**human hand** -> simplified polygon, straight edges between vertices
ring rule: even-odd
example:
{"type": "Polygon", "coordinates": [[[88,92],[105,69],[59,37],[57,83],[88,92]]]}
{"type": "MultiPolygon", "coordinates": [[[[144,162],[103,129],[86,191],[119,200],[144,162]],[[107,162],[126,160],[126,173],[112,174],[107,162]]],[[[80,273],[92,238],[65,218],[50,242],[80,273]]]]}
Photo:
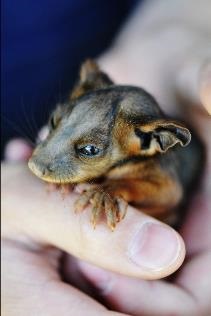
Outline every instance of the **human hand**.
{"type": "Polygon", "coordinates": [[[105,52],[98,60],[101,66],[111,77],[117,84],[128,84],[140,86],[144,88],[154,96],[165,111],[170,114],[179,114],[181,101],[178,95],[194,105],[202,103],[211,114],[211,96],[210,81],[202,80],[199,84],[199,79],[204,77],[210,77],[211,66],[211,2],[208,0],[204,0],[200,2],[196,0],[179,0],[174,2],[162,0],[153,1],[148,0],[136,7],[130,18],[124,25],[110,49],[105,52]]]}
{"type": "MultiPolygon", "coordinates": [[[[90,223],[90,216],[89,209],[80,214],[74,214],[73,207],[74,200],[78,197],[76,193],[72,193],[63,200],[60,192],[47,193],[43,182],[33,176],[25,165],[5,162],[2,166],[2,241],[3,315],[71,315],[118,315],[67,283],[63,282],[62,276],[64,272],[65,261],[60,261],[63,251],[103,268],[130,276],[152,279],[166,276],[178,269],[184,258],[185,251],[183,241],[173,229],[145,215],[130,206],[126,218],[121,222],[113,233],[102,222],[94,231],[90,223]],[[149,251],[148,245],[155,250],[149,251]],[[167,250],[160,256],[162,249],[167,250]]],[[[74,279],[75,271],[67,277],[74,279]]]]}
{"type": "Polygon", "coordinates": [[[195,10],[200,18],[195,25],[194,8],[195,2],[186,1],[178,10],[178,3],[169,7],[162,7],[165,1],[158,1],[151,6],[147,4],[142,18],[137,10],[135,19],[128,22],[112,48],[98,60],[101,65],[117,83],[141,85],[154,95],[168,114],[181,114],[196,130],[205,144],[207,155],[206,166],[203,180],[197,193],[193,196],[186,219],[179,232],[185,241],[187,252],[186,260],[182,267],[171,281],[150,281],[134,279],[119,275],[85,264],[80,264],[81,269],[86,277],[100,292],[106,302],[116,310],[134,315],[167,316],[173,314],[180,316],[209,316],[211,312],[211,279],[210,275],[211,257],[211,233],[210,229],[211,217],[210,199],[211,187],[211,119],[207,113],[211,113],[211,63],[209,63],[210,51],[210,41],[206,41],[209,33],[204,32],[211,19],[205,20],[211,12],[210,3],[195,10]],[[188,8],[184,8],[185,3],[193,8],[193,16],[185,14],[188,8]],[[206,12],[199,14],[204,8],[206,12]],[[159,5],[164,9],[159,11],[159,5]],[[176,23],[182,20],[182,24],[176,23]]]}
{"type": "Polygon", "coordinates": [[[106,303],[115,310],[137,316],[147,315],[154,316],[167,316],[171,315],[184,316],[209,316],[211,312],[211,279],[210,275],[211,259],[211,232],[210,228],[211,218],[210,198],[211,188],[211,150],[210,127],[210,118],[204,114],[194,113],[195,126],[199,128],[201,135],[206,143],[207,149],[207,163],[203,181],[200,188],[196,194],[192,199],[187,216],[179,232],[184,240],[186,247],[186,260],[178,272],[173,279],[169,281],[159,280],[150,281],[130,278],[103,270],[85,263],[80,263],[81,270],[86,278],[96,287],[106,303]]]}
{"type": "MultiPolygon", "coordinates": [[[[15,260],[11,260],[10,264],[5,268],[11,276],[10,283],[6,277],[5,288],[9,289],[4,297],[10,316],[15,304],[21,311],[20,315],[29,314],[29,310],[36,312],[35,308],[39,308],[39,314],[50,315],[61,313],[60,306],[64,310],[63,314],[83,314],[89,310],[91,315],[103,313],[112,313],[105,309],[98,310],[103,307],[72,287],[62,282],[60,275],[54,266],[53,270],[57,278],[56,288],[52,286],[52,276],[47,272],[46,265],[50,268],[51,254],[46,251],[46,244],[56,246],[59,255],[61,249],[101,267],[124,274],[130,277],[157,278],[167,275],[177,269],[182,262],[184,254],[184,249],[180,238],[177,254],[173,265],[160,263],[162,268],[156,272],[155,266],[150,272],[143,271],[143,267],[127,266],[129,239],[134,233],[138,224],[142,225],[144,221],[152,220],[150,218],[131,208],[126,218],[115,231],[115,235],[105,231],[100,225],[95,232],[91,231],[87,234],[86,230],[89,224],[88,213],[82,214],[78,222],[70,211],[73,195],[69,197],[71,203],[66,199],[68,206],[65,211],[62,202],[56,194],[52,206],[52,200],[43,196],[46,204],[38,206],[39,211],[35,213],[36,205],[31,209],[33,202],[39,200],[41,196],[25,190],[36,187],[22,168],[12,190],[8,190],[11,194],[16,196],[17,205],[21,205],[21,212],[19,208],[7,204],[7,208],[23,215],[17,222],[17,216],[9,216],[14,222],[5,221],[5,227],[12,226],[13,228],[3,237],[12,241],[14,245],[10,253],[10,244],[5,246],[5,262],[8,263],[8,253],[10,258],[16,258],[24,277],[19,275],[19,286],[13,293],[13,287],[17,282],[17,272],[15,260]],[[38,254],[38,258],[43,262],[33,265],[33,272],[25,262],[25,258],[31,260],[29,255],[33,252],[33,246],[37,247],[37,242],[41,250],[38,254]],[[20,243],[27,250],[22,257],[16,252],[20,243]],[[48,291],[45,296],[41,298],[43,283],[47,284],[48,291]],[[19,241],[20,231],[24,231],[24,238],[27,242],[19,241]],[[14,298],[18,290],[20,294],[19,306],[14,298]],[[29,217],[34,213],[40,218],[36,221],[29,217]],[[59,212],[52,211],[52,207],[58,206],[59,212]],[[23,196],[29,197],[28,204],[24,201],[23,196]],[[26,181],[21,193],[19,186],[26,181]],[[34,225],[38,233],[32,234],[34,225]],[[30,211],[24,214],[22,214],[23,209],[30,211]],[[30,277],[31,284],[25,284],[30,277]],[[86,302],[85,306],[81,306],[82,300],[86,302]],[[50,227],[46,228],[46,223],[51,223],[50,227]],[[44,305],[45,297],[49,303],[44,305]],[[46,233],[40,239],[40,234],[46,233]],[[47,279],[42,280],[47,273],[47,279]],[[18,230],[17,224],[22,225],[18,230]],[[17,193],[20,198],[17,202],[17,193]],[[43,215],[43,206],[46,210],[43,215]],[[81,251],[78,254],[75,248],[81,251]],[[61,219],[60,209],[63,215],[61,219]],[[92,234],[94,238],[89,238],[92,234]],[[37,278],[38,274],[42,278],[37,278]],[[38,285],[34,282],[38,280],[38,285]],[[63,212],[68,215],[64,216],[63,212]]],[[[198,193],[189,217],[192,223],[188,223],[188,218],[181,232],[187,244],[188,260],[184,265],[175,282],[170,284],[163,281],[146,281],[128,278],[112,273],[103,274],[103,270],[92,270],[94,268],[79,262],[79,266],[84,275],[93,283],[108,303],[113,304],[113,309],[130,313],[130,315],[168,315],[173,312],[179,315],[209,315],[210,308],[209,303],[210,281],[207,276],[210,236],[208,225],[210,212],[206,203],[210,186],[208,178],[204,182],[202,192],[198,193]],[[194,230],[204,227],[199,239],[194,230]],[[197,201],[203,204],[199,213],[196,207],[197,201]],[[192,278],[199,275],[194,270],[200,271],[199,281],[192,278]],[[198,250],[200,255],[194,259],[198,250]]],[[[111,58],[105,55],[101,60],[105,70],[112,74],[116,82],[142,85],[155,95],[169,113],[174,112],[175,100],[175,83],[173,79],[178,78],[176,85],[178,90],[182,93],[180,82],[189,78],[184,75],[176,76],[174,72],[178,70],[178,61],[170,72],[172,60],[176,61],[178,50],[173,57],[170,51],[165,52],[166,46],[156,35],[150,39],[142,40],[147,44],[140,51],[136,49],[132,50],[134,56],[121,55],[119,51],[126,52],[121,46],[111,58]],[[158,59],[154,65],[152,56],[156,50],[158,59]],[[141,68],[137,61],[145,60],[141,68]],[[158,55],[156,47],[161,48],[158,55]],[[124,78],[125,67],[128,71],[124,78]],[[109,66],[112,59],[113,67],[109,66]],[[131,65],[129,61],[133,61],[133,68],[131,65]],[[172,104],[172,109],[167,105],[172,104]]],[[[170,244],[175,247],[175,242],[166,245],[167,239],[164,232],[151,229],[150,235],[152,242],[160,255],[160,249],[164,247],[171,253],[170,244]]],[[[201,126],[209,128],[207,119],[202,116],[200,121],[197,113],[196,122],[201,126]]],[[[183,65],[182,60],[186,55],[185,65],[188,59],[187,51],[182,49],[183,55],[179,54],[179,64],[183,65]]],[[[156,251],[152,254],[148,253],[148,263],[155,264],[157,259],[150,255],[156,255],[156,251]]],[[[190,92],[187,97],[196,100],[190,92]]],[[[204,131],[202,135],[206,137],[208,133],[204,131]]],[[[204,100],[209,100],[203,93],[204,100]]],[[[169,227],[171,237],[173,231],[169,227]]],[[[59,265],[58,257],[55,264],[59,265]]],[[[44,190],[40,188],[37,193],[44,190]]],[[[170,39],[174,39],[170,33],[170,39]]],[[[190,83],[190,89],[194,86],[190,83]]]]}

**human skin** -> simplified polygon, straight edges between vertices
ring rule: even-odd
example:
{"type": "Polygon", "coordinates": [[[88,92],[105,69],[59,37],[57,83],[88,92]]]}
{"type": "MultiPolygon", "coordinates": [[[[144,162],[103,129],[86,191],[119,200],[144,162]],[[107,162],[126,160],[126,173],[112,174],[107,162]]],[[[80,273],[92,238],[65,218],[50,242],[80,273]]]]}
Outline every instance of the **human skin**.
{"type": "MultiPolygon", "coordinates": [[[[47,194],[43,183],[31,175],[24,165],[5,163],[2,167],[2,191],[3,281],[3,315],[116,315],[120,312],[131,315],[149,315],[208,316],[211,312],[210,298],[211,288],[210,268],[211,264],[211,236],[210,232],[211,212],[209,202],[211,187],[211,161],[210,118],[202,105],[209,111],[210,103],[210,86],[211,82],[207,60],[207,53],[209,49],[205,44],[200,47],[200,56],[194,54],[197,50],[199,38],[203,43],[201,33],[183,24],[180,34],[188,34],[177,38],[175,49],[173,45],[178,31],[175,27],[166,35],[164,31],[169,27],[155,27],[160,23],[158,14],[152,12],[161,12],[161,20],[172,25],[171,8],[162,8],[163,1],[158,1],[141,13],[143,17],[141,25],[137,25],[137,20],[131,20],[110,50],[99,59],[102,66],[118,83],[136,84],[144,87],[156,97],[163,108],[169,113],[179,112],[175,92],[190,106],[183,108],[183,114],[188,118],[199,133],[207,148],[207,158],[203,181],[197,193],[193,196],[187,217],[179,233],[185,241],[186,249],[186,260],[172,282],[154,280],[148,281],[143,279],[158,279],[176,270],[183,263],[184,253],[184,246],[181,238],[171,229],[161,223],[154,226],[149,226],[149,241],[155,248],[155,254],[142,252],[137,264],[137,257],[133,262],[130,251],[134,242],[134,237],[145,223],[154,223],[155,220],[132,208],[129,209],[126,217],[112,234],[102,223],[93,231],[89,222],[89,210],[77,215],[73,211],[72,205],[77,194],[72,194],[63,200],[58,192],[47,194]],[[96,265],[99,269],[81,261],[75,261],[78,275],[82,273],[97,289],[104,299],[117,313],[110,311],[101,304],[63,281],[58,271],[59,259],[63,250],[72,255],[96,265]],[[158,260],[162,249],[166,249],[167,256],[163,262],[158,260]],[[192,42],[187,46],[187,39],[192,42]],[[122,276],[114,272],[122,272],[122,276]],[[195,44],[196,49],[190,49],[195,44]],[[156,60],[153,56],[156,51],[156,60]],[[141,40],[135,36],[140,36],[141,40]]],[[[206,27],[205,14],[199,27],[203,34],[206,27]]],[[[73,258],[66,261],[67,270],[72,271],[73,258]]],[[[8,158],[15,157],[14,150],[11,156],[11,146],[8,158]]],[[[76,278],[76,283],[81,286],[79,278],[76,278]]],[[[197,3],[192,1],[191,7],[197,3]]],[[[188,7],[191,1],[186,1],[188,7]]],[[[71,282],[73,277],[69,275],[71,282]]]]}
{"type": "Polygon", "coordinates": [[[105,301],[116,310],[133,315],[162,316],[175,315],[182,316],[191,315],[196,316],[200,315],[209,316],[211,312],[211,303],[210,299],[211,287],[210,266],[211,268],[211,233],[210,229],[211,217],[210,197],[211,189],[211,140],[209,140],[211,119],[197,112],[195,124],[200,129],[200,133],[206,142],[209,149],[207,152],[207,163],[202,183],[199,190],[194,196],[190,204],[187,216],[179,232],[185,242],[186,248],[186,259],[181,268],[171,282],[160,280],[148,281],[121,276],[98,268],[85,263],[80,263],[81,270],[88,279],[98,289],[105,301]]]}
{"type": "Polygon", "coordinates": [[[210,229],[211,215],[210,197],[211,191],[211,118],[208,113],[211,113],[211,49],[210,45],[211,31],[211,4],[206,1],[200,8],[196,1],[179,1],[173,5],[161,0],[147,4],[142,10],[145,14],[143,19],[138,18],[138,11],[125,27],[111,49],[99,59],[100,64],[111,76],[118,83],[142,86],[154,95],[165,111],[171,115],[178,115],[190,123],[200,136],[206,147],[206,164],[202,181],[197,192],[192,198],[185,221],[179,232],[186,244],[186,260],[182,267],[176,275],[173,282],[157,281],[143,281],[135,279],[131,279],[103,271],[86,264],[81,264],[81,269],[86,277],[100,290],[104,299],[119,311],[125,312],[131,315],[148,315],[152,316],[163,315],[211,315],[211,304],[210,300],[211,286],[210,268],[211,264],[211,233],[210,229]],[[187,10],[191,7],[193,14],[187,15],[187,10]]]}

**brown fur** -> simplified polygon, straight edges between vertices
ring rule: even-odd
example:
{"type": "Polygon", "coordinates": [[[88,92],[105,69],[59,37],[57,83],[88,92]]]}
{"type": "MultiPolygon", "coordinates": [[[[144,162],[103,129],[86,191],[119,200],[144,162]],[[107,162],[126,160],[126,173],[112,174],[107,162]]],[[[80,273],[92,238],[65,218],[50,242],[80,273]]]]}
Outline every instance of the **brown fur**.
{"type": "Polygon", "coordinates": [[[30,169],[39,177],[46,181],[53,183],[76,183],[89,182],[96,184],[89,189],[85,191],[78,200],[76,208],[81,211],[90,201],[93,205],[92,216],[92,222],[95,226],[101,211],[105,212],[108,224],[111,229],[125,216],[122,210],[122,199],[143,210],[149,214],[166,221],[170,218],[176,208],[183,200],[198,170],[198,164],[201,158],[200,146],[194,140],[186,149],[181,147],[188,145],[191,139],[191,135],[188,129],[182,124],[165,116],[152,96],[140,88],[114,85],[107,75],[103,73],[93,61],[88,60],[81,66],[80,77],[73,90],[68,101],[64,105],[59,105],[50,118],[50,133],[47,139],[37,146],[29,162],[30,169]]]}

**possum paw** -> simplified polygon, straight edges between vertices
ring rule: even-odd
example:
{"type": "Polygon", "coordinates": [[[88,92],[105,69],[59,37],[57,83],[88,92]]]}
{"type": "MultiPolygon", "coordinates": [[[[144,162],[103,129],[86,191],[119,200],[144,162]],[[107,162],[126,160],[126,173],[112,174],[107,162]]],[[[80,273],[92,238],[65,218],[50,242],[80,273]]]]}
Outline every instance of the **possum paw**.
{"type": "Polygon", "coordinates": [[[115,229],[117,222],[121,221],[125,216],[127,208],[127,203],[120,197],[115,197],[106,191],[101,188],[95,187],[91,187],[91,189],[88,189],[81,193],[80,197],[78,199],[75,204],[75,211],[78,212],[83,211],[87,205],[91,202],[92,208],[91,222],[94,229],[95,228],[98,220],[99,220],[100,216],[104,213],[106,217],[108,227],[113,231],[115,229]]]}
{"type": "Polygon", "coordinates": [[[46,188],[47,193],[51,193],[55,191],[60,190],[62,197],[64,198],[71,193],[74,189],[74,185],[70,184],[61,184],[51,183],[47,183],[46,188]]]}

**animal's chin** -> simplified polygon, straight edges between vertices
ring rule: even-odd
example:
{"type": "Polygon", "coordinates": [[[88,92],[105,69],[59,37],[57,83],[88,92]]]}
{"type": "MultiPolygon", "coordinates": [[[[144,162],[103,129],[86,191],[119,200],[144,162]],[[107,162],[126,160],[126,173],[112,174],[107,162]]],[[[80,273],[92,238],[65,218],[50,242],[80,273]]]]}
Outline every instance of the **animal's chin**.
{"type": "Polygon", "coordinates": [[[70,178],[58,176],[59,177],[55,176],[46,176],[40,175],[40,174],[33,171],[34,174],[39,178],[46,182],[50,183],[59,184],[64,184],[73,183],[75,182],[70,179],[70,178]]]}
{"type": "Polygon", "coordinates": [[[45,181],[45,182],[57,184],[70,184],[75,182],[72,181],[68,178],[63,178],[57,177],[59,178],[55,177],[56,178],[52,177],[38,177],[41,179],[45,181]]]}

